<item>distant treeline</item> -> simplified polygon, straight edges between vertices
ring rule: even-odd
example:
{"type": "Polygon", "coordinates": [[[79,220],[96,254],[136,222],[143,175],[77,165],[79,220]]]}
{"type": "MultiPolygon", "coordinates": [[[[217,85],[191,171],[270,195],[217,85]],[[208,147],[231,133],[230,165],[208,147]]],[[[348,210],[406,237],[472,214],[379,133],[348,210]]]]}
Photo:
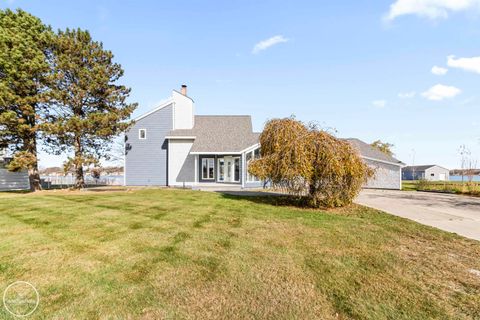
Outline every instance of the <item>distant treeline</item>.
{"type": "Polygon", "coordinates": [[[459,169],[452,169],[454,170],[450,170],[450,175],[480,175],[480,169],[463,169],[465,170],[459,169]]]}

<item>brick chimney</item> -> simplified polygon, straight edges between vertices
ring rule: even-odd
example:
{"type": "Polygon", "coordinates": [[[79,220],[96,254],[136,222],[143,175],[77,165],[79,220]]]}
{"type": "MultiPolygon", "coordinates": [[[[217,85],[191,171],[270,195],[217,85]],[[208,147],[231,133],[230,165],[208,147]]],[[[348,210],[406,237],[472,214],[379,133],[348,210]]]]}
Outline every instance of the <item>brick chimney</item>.
{"type": "Polygon", "coordinates": [[[181,87],[181,93],[185,96],[187,96],[187,85],[183,84],[181,87]]]}

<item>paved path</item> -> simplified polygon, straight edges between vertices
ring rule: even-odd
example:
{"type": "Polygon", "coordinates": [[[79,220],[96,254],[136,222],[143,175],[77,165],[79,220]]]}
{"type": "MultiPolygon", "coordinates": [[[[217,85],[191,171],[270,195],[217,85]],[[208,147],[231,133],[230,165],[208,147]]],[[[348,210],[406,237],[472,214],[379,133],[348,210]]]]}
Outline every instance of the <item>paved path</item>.
{"type": "Polygon", "coordinates": [[[363,190],[356,201],[357,203],[388,212],[395,215],[413,220],[423,224],[439,228],[446,231],[453,232],[472,239],[480,240],[480,198],[455,195],[423,192],[392,191],[380,190],[363,190]]]}

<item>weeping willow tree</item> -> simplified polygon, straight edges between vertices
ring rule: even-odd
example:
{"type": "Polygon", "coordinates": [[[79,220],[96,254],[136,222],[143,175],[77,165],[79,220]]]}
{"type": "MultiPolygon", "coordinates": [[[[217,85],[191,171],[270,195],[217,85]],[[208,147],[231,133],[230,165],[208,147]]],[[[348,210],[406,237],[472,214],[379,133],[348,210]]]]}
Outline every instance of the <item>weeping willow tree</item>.
{"type": "Polygon", "coordinates": [[[313,125],[307,125],[292,118],[270,120],[266,125],[260,137],[260,142],[262,150],[262,158],[252,161],[249,167],[250,173],[264,180],[270,181],[273,187],[286,190],[290,193],[299,196],[306,196],[309,205],[313,207],[337,207],[351,204],[353,200],[358,194],[367,178],[374,173],[363,161],[358,154],[348,142],[337,138],[313,125]]]}

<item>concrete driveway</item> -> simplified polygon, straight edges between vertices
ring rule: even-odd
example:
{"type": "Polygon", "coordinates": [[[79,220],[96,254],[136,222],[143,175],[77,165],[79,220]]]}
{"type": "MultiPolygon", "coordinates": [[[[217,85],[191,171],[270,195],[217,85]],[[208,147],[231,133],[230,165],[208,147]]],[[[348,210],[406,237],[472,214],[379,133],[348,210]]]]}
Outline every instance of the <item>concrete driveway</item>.
{"type": "Polygon", "coordinates": [[[427,225],[451,232],[473,239],[480,240],[480,198],[455,195],[423,192],[392,191],[380,190],[364,190],[354,202],[377,209],[427,225]]]}

